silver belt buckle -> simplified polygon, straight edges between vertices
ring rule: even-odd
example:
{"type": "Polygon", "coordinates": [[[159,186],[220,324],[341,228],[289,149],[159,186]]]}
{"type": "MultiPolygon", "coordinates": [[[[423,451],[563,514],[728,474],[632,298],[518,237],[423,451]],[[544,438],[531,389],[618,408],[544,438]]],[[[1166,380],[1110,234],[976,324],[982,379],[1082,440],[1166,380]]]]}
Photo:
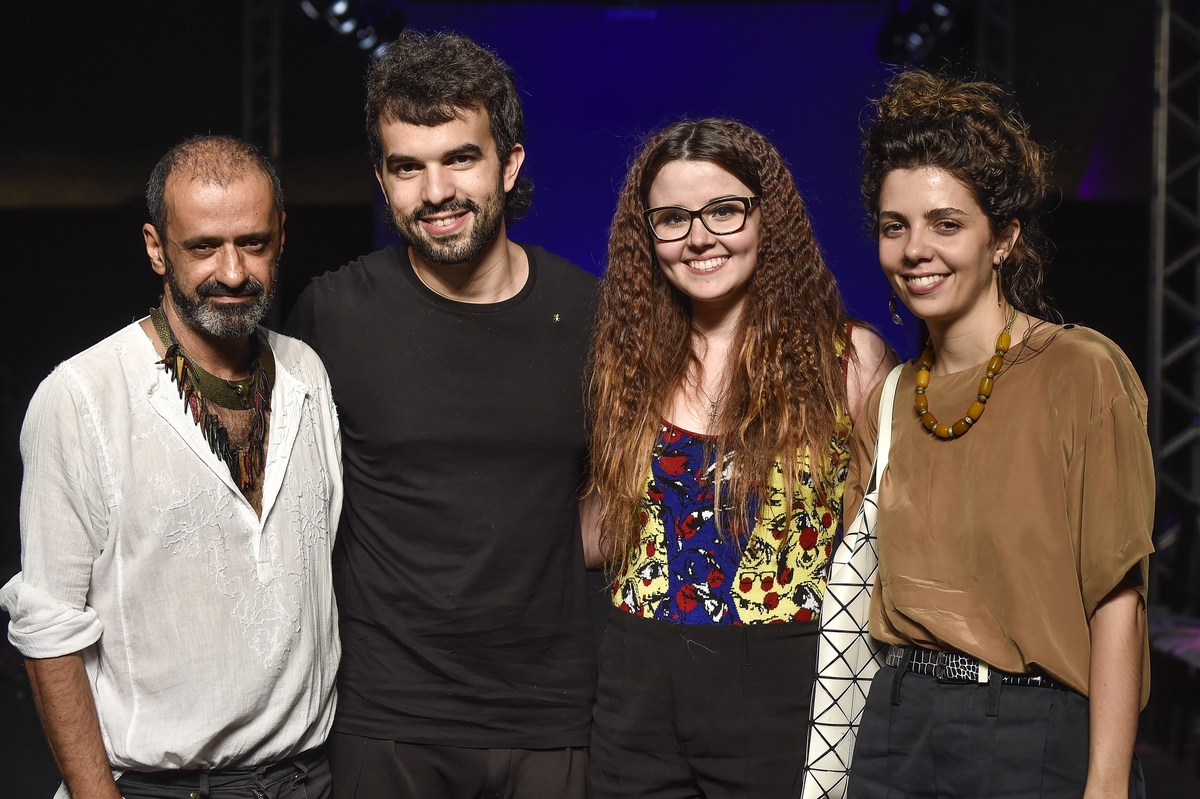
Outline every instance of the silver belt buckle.
{"type": "Polygon", "coordinates": [[[945,672],[948,656],[947,650],[938,650],[935,666],[934,673],[935,678],[940,682],[946,682],[950,681],[947,677],[945,672]]]}

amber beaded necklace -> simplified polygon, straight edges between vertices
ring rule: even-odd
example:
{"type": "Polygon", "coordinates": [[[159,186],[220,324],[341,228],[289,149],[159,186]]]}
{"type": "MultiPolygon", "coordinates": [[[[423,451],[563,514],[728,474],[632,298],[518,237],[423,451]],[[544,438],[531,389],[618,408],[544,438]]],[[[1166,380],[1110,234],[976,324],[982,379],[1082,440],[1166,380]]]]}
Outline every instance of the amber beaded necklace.
{"type": "Polygon", "coordinates": [[[940,438],[947,439],[963,436],[979,419],[984,411],[993,388],[995,377],[1002,367],[1011,342],[1010,334],[1016,315],[1016,308],[1012,307],[1006,326],[996,341],[996,353],[988,362],[986,373],[979,386],[977,398],[970,407],[966,415],[953,425],[940,424],[928,408],[928,401],[926,393],[930,380],[930,370],[934,361],[932,338],[928,340],[919,362],[919,367],[915,400],[915,406],[921,421],[927,429],[940,438]]]}

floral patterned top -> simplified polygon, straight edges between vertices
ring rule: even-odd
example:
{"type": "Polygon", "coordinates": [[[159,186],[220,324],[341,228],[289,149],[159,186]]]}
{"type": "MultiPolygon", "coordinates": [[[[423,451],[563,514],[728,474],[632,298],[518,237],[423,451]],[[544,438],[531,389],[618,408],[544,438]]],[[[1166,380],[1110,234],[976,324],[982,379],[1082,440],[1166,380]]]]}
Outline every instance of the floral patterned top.
{"type": "MultiPolygon", "coordinates": [[[[841,521],[843,491],[850,461],[848,443],[850,418],[842,411],[828,454],[826,484],[832,488],[822,495],[810,471],[808,451],[798,454],[800,478],[794,482],[791,518],[787,519],[785,474],[777,459],[766,497],[752,495],[748,516],[756,521],[750,536],[717,531],[714,502],[715,459],[712,438],[664,422],[658,435],[642,501],[642,530],[638,550],[614,585],[613,604],[638,616],[688,624],[756,624],[817,619],[825,589],[826,571],[841,521]]],[[[727,469],[730,458],[727,453],[722,462],[727,469]]]]}

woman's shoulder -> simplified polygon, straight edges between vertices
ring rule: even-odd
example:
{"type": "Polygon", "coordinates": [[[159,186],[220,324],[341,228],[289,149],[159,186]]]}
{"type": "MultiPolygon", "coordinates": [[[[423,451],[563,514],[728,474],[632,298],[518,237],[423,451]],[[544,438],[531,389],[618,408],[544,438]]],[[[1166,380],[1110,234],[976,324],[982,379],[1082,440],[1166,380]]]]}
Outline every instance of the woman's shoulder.
{"type": "Polygon", "coordinates": [[[898,361],[894,351],[871,326],[852,322],[847,327],[850,348],[843,357],[844,371],[851,419],[857,420],[866,406],[864,401],[869,398],[872,389],[878,386],[898,361]]]}
{"type": "Polygon", "coordinates": [[[1074,323],[1058,324],[1041,322],[1027,336],[1025,351],[1017,353],[1017,364],[1026,359],[1038,367],[1040,373],[1053,376],[1059,381],[1078,385],[1082,382],[1091,384],[1095,393],[1106,396],[1130,395],[1145,403],[1145,392],[1138,374],[1124,352],[1115,342],[1094,329],[1074,323]]]}
{"type": "Polygon", "coordinates": [[[1085,325],[1074,323],[1057,324],[1040,320],[1032,320],[1033,324],[1027,338],[1029,346],[1046,347],[1053,345],[1054,350],[1061,352],[1069,351],[1077,355],[1090,353],[1102,357],[1111,357],[1114,352],[1124,359],[1124,354],[1118,345],[1098,331],[1085,325]]]}
{"type": "MultiPolygon", "coordinates": [[[[887,376],[893,367],[890,363],[879,380],[873,385],[867,394],[856,419],[852,435],[868,443],[873,447],[879,426],[879,412],[887,376]]],[[[897,392],[902,391],[900,387],[915,385],[917,367],[915,358],[903,362],[903,368],[897,383],[897,392]]]]}

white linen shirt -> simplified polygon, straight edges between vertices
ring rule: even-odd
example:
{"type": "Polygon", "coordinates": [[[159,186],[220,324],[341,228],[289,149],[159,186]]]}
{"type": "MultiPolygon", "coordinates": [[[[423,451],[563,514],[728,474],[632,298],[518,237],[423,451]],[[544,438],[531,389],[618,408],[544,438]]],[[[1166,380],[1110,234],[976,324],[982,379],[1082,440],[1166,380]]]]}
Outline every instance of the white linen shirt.
{"type": "Polygon", "coordinates": [[[142,328],[136,322],[59,366],[41,385],[31,401],[20,436],[24,471],[21,501],[22,570],[0,590],[0,604],[10,613],[9,640],[28,658],[49,658],[82,651],[109,759],[117,771],[241,767],[278,760],[324,743],[332,721],[340,650],[329,563],[342,503],[340,433],[326,373],[316,353],[298,340],[269,333],[276,364],[260,519],[231,478],[228,467],[212,453],[142,328]]]}

